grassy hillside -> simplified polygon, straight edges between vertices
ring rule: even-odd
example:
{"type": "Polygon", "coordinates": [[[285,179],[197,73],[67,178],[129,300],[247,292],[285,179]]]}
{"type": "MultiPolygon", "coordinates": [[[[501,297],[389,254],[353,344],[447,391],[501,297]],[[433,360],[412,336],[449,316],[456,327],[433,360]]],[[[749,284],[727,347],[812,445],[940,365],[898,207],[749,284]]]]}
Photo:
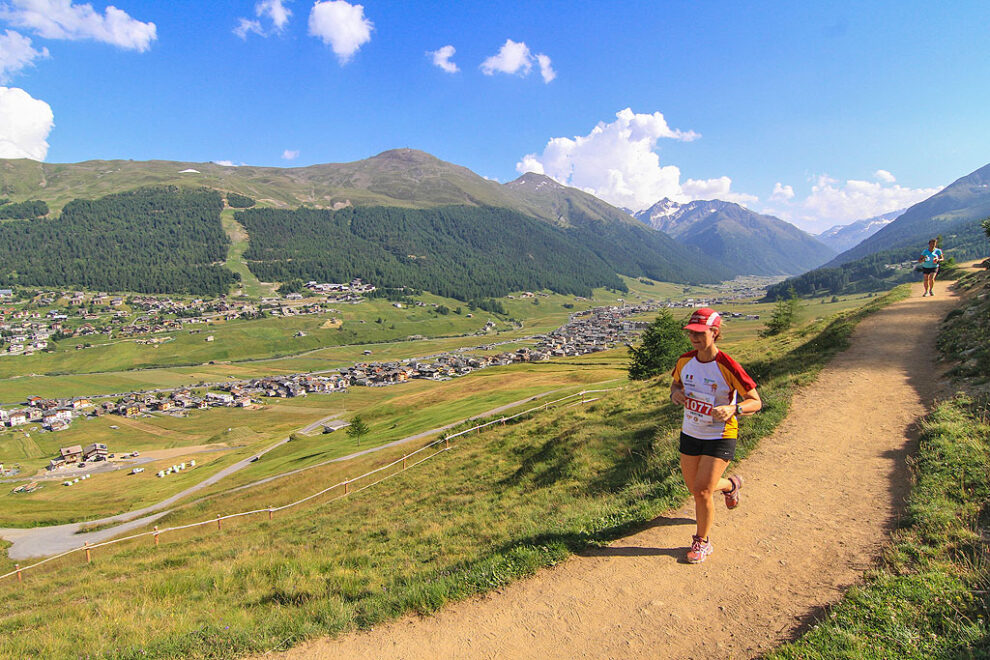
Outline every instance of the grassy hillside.
{"type": "Polygon", "coordinates": [[[552,220],[537,207],[517,200],[499,184],[479,176],[466,168],[442,161],[425,153],[408,148],[384,152],[371,158],[351,163],[324,164],[298,168],[227,166],[212,163],[115,160],[60,164],[44,163],[26,159],[0,159],[0,196],[19,202],[31,199],[44,200],[55,212],[75,198],[91,199],[148,185],[204,186],[222,191],[231,191],[253,198],[263,205],[284,208],[306,205],[321,208],[331,208],[349,205],[381,205],[405,208],[426,208],[456,204],[496,206],[510,208],[525,214],[552,220]]]}
{"type": "MultiPolygon", "coordinates": [[[[633,384],[587,405],[542,412],[525,421],[466,437],[451,451],[361,493],[330,503],[323,500],[281,513],[270,523],[265,516],[232,521],[219,532],[212,526],[164,537],[157,550],[147,539],[100,551],[91,566],[61,560],[27,576],[23,589],[11,590],[0,606],[0,630],[11,653],[30,656],[56,656],[101,653],[122,657],[209,657],[286,647],[311,636],[370,626],[409,611],[432,611],[448,601],[495,589],[581,549],[624,534],[685,498],[677,466],[676,438],[680,412],[661,395],[668,385],[665,378],[633,384]],[[74,602],[70,617],[63,603],[74,602]]],[[[795,384],[808,380],[839,347],[866,310],[776,338],[732,348],[760,383],[766,410],[747,422],[740,448],[743,455],[784,417],[795,384]]],[[[388,460],[389,456],[374,456],[343,467],[328,466],[261,488],[220,496],[172,514],[166,524],[208,519],[215,515],[289,501],[388,460]]],[[[425,406],[423,400],[410,400],[388,412],[398,414],[425,406]]]]}

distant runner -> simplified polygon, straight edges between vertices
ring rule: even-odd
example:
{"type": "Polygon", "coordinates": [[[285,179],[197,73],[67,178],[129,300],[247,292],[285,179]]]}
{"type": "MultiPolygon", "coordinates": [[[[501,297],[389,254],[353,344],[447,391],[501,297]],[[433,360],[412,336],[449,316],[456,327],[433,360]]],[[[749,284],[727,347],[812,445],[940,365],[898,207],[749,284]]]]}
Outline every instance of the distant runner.
{"type": "Polygon", "coordinates": [[[924,281],[924,291],[923,296],[934,296],[933,288],[935,277],[939,269],[939,265],[943,259],[943,254],[941,249],[937,247],[937,239],[933,238],[928,241],[928,248],[923,251],[919,257],[918,262],[922,265],[922,269],[924,281]]]}
{"type": "Polygon", "coordinates": [[[703,308],[695,311],[685,327],[694,350],[679,357],[673,370],[670,398],[676,404],[684,407],[680,445],[680,460],[683,477],[695,500],[697,528],[687,555],[688,563],[701,563],[714,551],[709,536],[714,517],[713,494],[718,491],[723,494],[727,508],[732,509],[739,505],[742,476],[721,477],[734,456],[738,431],[737,416],[754,414],[763,407],[755,383],[739,364],[715,345],[720,336],[721,316],[713,309],[703,308]]]}

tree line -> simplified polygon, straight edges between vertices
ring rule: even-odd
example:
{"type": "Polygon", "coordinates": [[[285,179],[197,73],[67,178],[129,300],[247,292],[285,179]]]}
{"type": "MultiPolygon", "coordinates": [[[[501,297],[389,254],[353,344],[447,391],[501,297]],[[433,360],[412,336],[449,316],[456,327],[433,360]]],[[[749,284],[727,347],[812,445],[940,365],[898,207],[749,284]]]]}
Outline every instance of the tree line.
{"type": "Polygon", "coordinates": [[[250,248],[243,254],[252,272],[263,281],[313,280],[338,282],[359,278],[379,286],[395,288],[405,286],[432,291],[439,295],[465,301],[502,296],[512,291],[549,289],[560,293],[587,296],[594,287],[608,287],[627,290],[612,265],[565,231],[507,209],[490,207],[449,206],[432,209],[405,209],[393,207],[349,207],[335,211],[301,208],[294,211],[262,208],[238,212],[236,217],[251,236],[250,248]]]}
{"type": "Polygon", "coordinates": [[[46,216],[49,212],[49,208],[45,201],[39,200],[29,200],[18,203],[12,203],[8,198],[0,199],[0,220],[11,219],[31,219],[46,216]]]}

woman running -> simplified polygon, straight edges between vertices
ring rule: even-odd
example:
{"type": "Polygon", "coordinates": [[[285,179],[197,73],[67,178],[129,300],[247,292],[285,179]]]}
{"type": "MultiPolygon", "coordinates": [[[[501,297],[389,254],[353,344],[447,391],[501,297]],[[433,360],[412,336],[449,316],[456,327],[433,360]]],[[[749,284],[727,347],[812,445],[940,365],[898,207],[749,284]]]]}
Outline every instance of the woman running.
{"type": "Polygon", "coordinates": [[[943,254],[941,249],[937,247],[937,239],[934,238],[929,240],[927,249],[922,252],[918,260],[922,267],[924,290],[923,297],[934,295],[933,287],[935,278],[943,258],[943,254]]]}
{"type": "Polygon", "coordinates": [[[709,536],[714,516],[713,496],[716,491],[723,494],[727,508],[734,509],[739,503],[743,478],[736,474],[727,479],[722,476],[735,453],[739,415],[753,415],[763,407],[754,382],[738,363],[717,347],[716,342],[720,337],[721,316],[710,308],[695,310],[685,328],[694,349],[678,358],[673,371],[670,398],[676,404],[684,407],[680,445],[680,459],[683,478],[695,501],[697,528],[687,555],[688,563],[701,563],[714,551],[709,536]]]}

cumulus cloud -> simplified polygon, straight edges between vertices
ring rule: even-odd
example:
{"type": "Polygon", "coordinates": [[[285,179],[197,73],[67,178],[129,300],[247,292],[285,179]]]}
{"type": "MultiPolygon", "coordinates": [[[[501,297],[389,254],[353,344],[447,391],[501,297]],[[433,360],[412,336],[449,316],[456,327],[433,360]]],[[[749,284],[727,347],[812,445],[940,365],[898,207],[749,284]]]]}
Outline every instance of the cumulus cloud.
{"type": "Polygon", "coordinates": [[[237,167],[239,166],[232,161],[228,160],[215,160],[214,163],[221,166],[230,167],[237,167]]]}
{"type": "Polygon", "coordinates": [[[803,200],[770,198],[779,205],[763,211],[780,217],[812,233],[819,233],[832,226],[845,224],[905,208],[924,200],[938,192],[942,187],[920,188],[911,188],[895,184],[896,178],[888,170],[878,170],[874,175],[878,181],[869,181],[850,179],[842,182],[827,175],[818,175],[813,178],[810,194],[803,200]]]}
{"type": "Polygon", "coordinates": [[[285,149],[282,154],[281,158],[285,160],[293,160],[297,158],[300,154],[300,150],[293,150],[285,149]]]}
{"type": "Polygon", "coordinates": [[[717,197],[724,200],[744,203],[757,201],[756,196],[731,192],[731,179],[726,176],[706,180],[690,179],[681,184],[679,167],[661,164],[656,150],[659,139],[668,139],[689,142],[700,138],[699,133],[670,128],[662,113],[638,114],[627,108],[616,114],[616,120],[610,123],[600,122],[588,135],[571,138],[557,137],[549,140],[542,154],[527,154],[515,167],[521,174],[530,171],[548,176],[565,185],[580,188],[617,206],[640,210],[648,207],[665,197],[681,202],[717,197]]]}
{"type": "Polygon", "coordinates": [[[428,51],[427,55],[431,57],[433,64],[448,73],[455,73],[459,71],[458,67],[451,59],[457,50],[451,45],[446,45],[435,51],[428,51]]]}
{"type": "MultiPolygon", "coordinates": [[[[261,0],[255,4],[255,14],[259,19],[264,18],[272,24],[271,32],[280,33],[284,32],[286,26],[292,14],[291,10],[284,6],[284,0],[261,0]]],[[[238,25],[233,29],[234,34],[245,40],[248,34],[253,33],[263,36],[267,36],[271,33],[265,30],[260,20],[247,19],[242,17],[238,19],[238,25]]]]}
{"type": "Polygon", "coordinates": [[[545,83],[548,83],[555,79],[557,74],[552,67],[551,60],[549,57],[543,54],[537,54],[536,57],[540,67],[540,73],[545,83]]]}
{"type": "Polygon", "coordinates": [[[525,75],[529,73],[532,67],[533,58],[527,45],[521,42],[515,42],[508,38],[505,44],[501,47],[498,53],[485,59],[481,66],[482,71],[487,75],[492,75],[496,72],[525,75]]]}
{"type": "Polygon", "coordinates": [[[47,155],[48,147],[47,138],[54,124],[54,117],[51,108],[46,102],[32,97],[22,89],[14,88],[0,87],[0,158],[27,158],[40,161],[47,155]]]}
{"type": "Polygon", "coordinates": [[[681,186],[682,194],[693,200],[702,199],[706,200],[717,199],[737,203],[742,205],[751,204],[760,200],[757,196],[745,193],[739,193],[731,191],[731,178],[727,176],[722,176],[716,178],[703,180],[687,179],[681,186]]]}
{"type": "Polygon", "coordinates": [[[114,6],[108,6],[102,15],[89,4],[73,4],[71,0],[9,0],[0,6],[0,17],[19,27],[33,30],[42,37],[52,39],[79,40],[90,39],[141,52],[147,51],[157,37],[155,23],[138,21],[114,6]]]}
{"type": "Polygon", "coordinates": [[[770,199],[773,201],[787,201],[793,198],[795,194],[793,187],[789,185],[785,185],[779,182],[776,182],[773,189],[770,199]]]}
{"type": "Polygon", "coordinates": [[[496,54],[485,59],[480,66],[483,73],[490,76],[496,73],[502,73],[524,77],[531,72],[534,62],[538,63],[544,82],[549,83],[557,76],[552,67],[550,58],[543,53],[533,54],[525,42],[515,42],[508,38],[496,54]]]}
{"type": "Polygon", "coordinates": [[[0,83],[9,81],[12,76],[28,66],[33,65],[34,60],[49,57],[49,52],[45,47],[40,50],[33,48],[31,39],[11,30],[6,30],[5,34],[0,34],[0,83]]]}
{"type": "Polygon", "coordinates": [[[893,183],[897,180],[892,173],[886,170],[880,169],[874,173],[874,178],[881,182],[888,183],[893,183]]]}
{"type": "Polygon", "coordinates": [[[346,64],[362,45],[370,41],[373,23],[364,16],[364,9],[362,5],[352,5],[344,0],[319,0],[314,4],[309,17],[309,34],[319,38],[333,50],[341,64],[346,64]]]}

